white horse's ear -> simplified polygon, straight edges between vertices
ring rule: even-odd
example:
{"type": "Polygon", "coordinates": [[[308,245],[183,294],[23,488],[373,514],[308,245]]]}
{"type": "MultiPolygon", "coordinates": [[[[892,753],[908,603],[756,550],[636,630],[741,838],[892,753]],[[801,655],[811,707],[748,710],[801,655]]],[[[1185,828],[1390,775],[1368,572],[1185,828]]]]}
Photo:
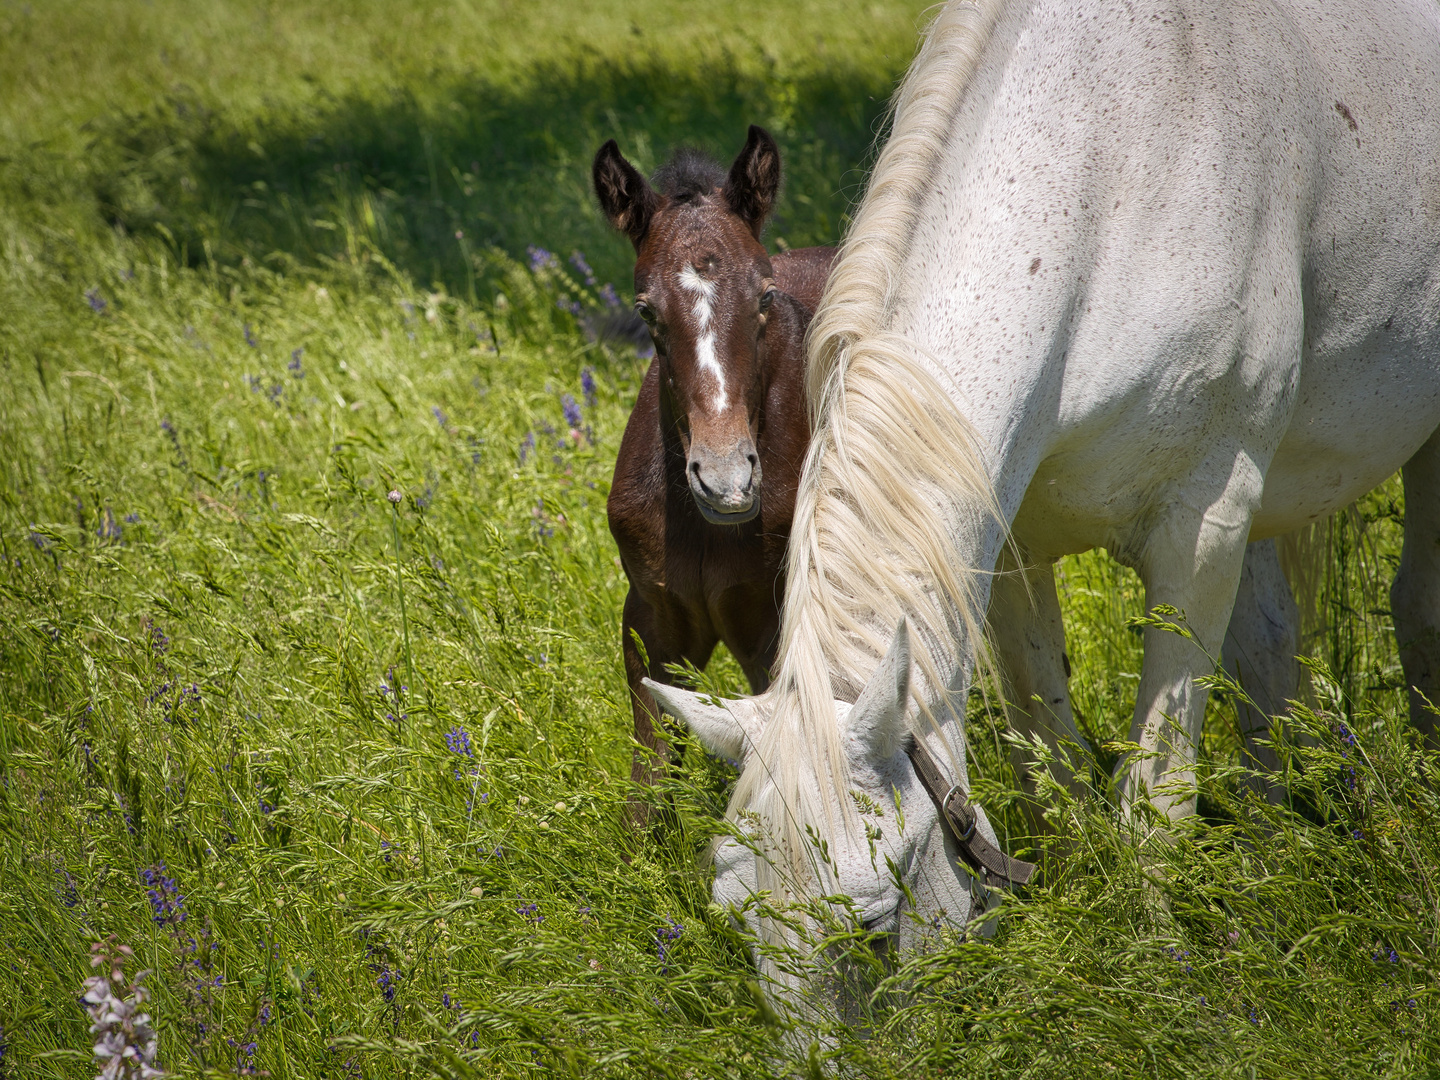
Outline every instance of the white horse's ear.
{"type": "Polygon", "coordinates": [[[759,737],[761,725],[759,705],[752,699],[720,699],[698,694],[684,688],[662,684],[645,677],[642,682],[664,711],[683,723],[709,752],[732,761],[742,762],[759,737]]]}
{"type": "Polygon", "coordinates": [[[873,763],[885,762],[897,753],[908,732],[905,720],[909,696],[912,658],[907,622],[902,616],[889,650],[875,670],[845,720],[845,733],[853,746],[852,752],[873,763]]]}

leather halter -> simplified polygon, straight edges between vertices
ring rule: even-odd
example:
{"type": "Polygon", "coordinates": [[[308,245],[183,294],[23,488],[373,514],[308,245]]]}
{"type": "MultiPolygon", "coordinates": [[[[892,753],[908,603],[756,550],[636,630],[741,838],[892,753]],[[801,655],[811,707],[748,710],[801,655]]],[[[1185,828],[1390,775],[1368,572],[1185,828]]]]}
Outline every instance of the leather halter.
{"type": "Polygon", "coordinates": [[[1037,869],[1035,864],[1009,857],[989,842],[977,828],[977,816],[966,795],[958,786],[947,783],[935,761],[922,742],[912,738],[906,750],[917,777],[940,811],[941,817],[955,838],[960,854],[971,867],[983,877],[987,885],[1010,887],[1028,884],[1037,869]]]}

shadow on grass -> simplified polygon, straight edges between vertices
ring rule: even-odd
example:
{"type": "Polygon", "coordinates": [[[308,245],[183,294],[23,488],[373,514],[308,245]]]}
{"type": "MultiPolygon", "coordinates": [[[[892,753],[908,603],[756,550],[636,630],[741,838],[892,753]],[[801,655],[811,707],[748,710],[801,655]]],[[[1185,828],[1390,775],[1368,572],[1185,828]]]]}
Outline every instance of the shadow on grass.
{"type": "Polygon", "coordinates": [[[258,259],[307,263],[352,252],[357,242],[366,242],[419,282],[439,284],[461,294],[478,288],[476,253],[494,245],[518,257],[531,245],[586,253],[600,278],[628,287],[632,253],[602,220],[589,192],[589,160],[602,141],[613,136],[640,167],[652,170],[676,144],[697,145],[727,162],[743,143],[747,123],[769,127],[783,148],[788,184],[769,236],[795,246],[836,241],[854,196],[896,72],[845,70],[793,78],[728,55],[701,66],[675,67],[595,59],[562,68],[542,66],[525,83],[501,87],[472,82],[383,97],[332,98],[322,93],[305,106],[279,105],[243,121],[203,107],[184,95],[172,96],[144,112],[97,121],[91,172],[94,197],[106,219],[135,233],[159,229],[186,261],[258,259]]]}

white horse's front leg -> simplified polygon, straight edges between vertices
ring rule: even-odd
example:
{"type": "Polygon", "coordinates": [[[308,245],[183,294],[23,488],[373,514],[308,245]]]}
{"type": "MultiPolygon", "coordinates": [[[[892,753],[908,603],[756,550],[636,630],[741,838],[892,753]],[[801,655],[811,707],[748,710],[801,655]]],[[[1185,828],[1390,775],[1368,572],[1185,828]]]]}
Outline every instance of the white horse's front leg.
{"type": "Polygon", "coordinates": [[[1144,630],[1144,657],[1130,740],[1141,748],[1124,767],[1122,792],[1128,805],[1147,799],[1172,821],[1195,812],[1194,763],[1208,694],[1195,680],[1214,671],[1234,602],[1246,550],[1251,518],[1264,480],[1247,455],[1236,454],[1229,476],[1217,496],[1206,498],[1204,485],[1192,482],[1179,491],[1161,522],[1148,534],[1135,564],[1146,590],[1147,611],[1166,604],[1181,613],[1170,618],[1188,631],[1188,635],[1149,625],[1144,630]]]}
{"type": "MultiPolygon", "coordinates": [[[[997,657],[1007,684],[1010,724],[1026,735],[1038,733],[1052,749],[1064,741],[1083,748],[1087,745],[1076,726],[1068,691],[1069,663],[1065,653],[1065,639],[1052,561],[1017,569],[1007,552],[993,584],[989,620],[997,657]]],[[[1016,752],[1012,760],[1026,794],[1034,796],[1036,783],[1025,752],[1016,752]]],[[[1078,796],[1086,789],[1085,777],[1058,770],[1056,779],[1078,796]]]]}
{"type": "Polygon", "coordinates": [[[1274,540],[1251,542],[1246,551],[1244,565],[1223,648],[1225,668],[1238,681],[1253,705],[1237,702],[1237,713],[1252,766],[1272,776],[1263,784],[1262,793],[1272,801],[1278,801],[1284,791],[1272,780],[1280,765],[1273,747],[1259,743],[1269,735],[1271,717],[1286,711],[1288,702],[1296,696],[1299,678],[1299,610],[1281,566],[1274,540]]]}
{"type": "Polygon", "coordinates": [[[1440,729],[1432,706],[1440,706],[1440,432],[1435,433],[1402,469],[1406,509],[1401,563],[1391,590],[1391,607],[1402,664],[1410,694],[1411,722],[1425,735],[1432,749],[1440,745],[1440,729]]]}

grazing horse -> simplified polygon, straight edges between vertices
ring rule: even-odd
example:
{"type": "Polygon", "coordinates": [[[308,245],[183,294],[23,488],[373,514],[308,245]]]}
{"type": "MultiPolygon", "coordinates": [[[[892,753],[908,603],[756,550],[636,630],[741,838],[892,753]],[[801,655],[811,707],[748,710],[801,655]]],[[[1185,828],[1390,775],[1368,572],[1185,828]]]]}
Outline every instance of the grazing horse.
{"type": "MultiPolygon", "coordinates": [[[[932,921],[963,923],[970,912],[970,888],[903,749],[911,738],[924,744],[962,794],[968,787],[962,720],[987,601],[1002,657],[1056,737],[1074,737],[1052,567],[1057,557],[1101,546],[1140,575],[1148,606],[1183,613],[1187,635],[1149,626],[1121,790],[1137,825],[1194,811],[1194,762],[1210,670],[1229,628],[1260,651],[1286,642],[1294,609],[1276,565],[1272,538],[1325,518],[1403,467],[1406,501],[1404,549],[1391,600],[1404,669],[1418,701],[1440,690],[1440,12],[1432,1],[1170,0],[974,0],[939,12],[895,100],[892,126],[810,329],[806,377],[813,435],[793,517],[778,669],[767,694],[721,705],[671,686],[656,695],[706,743],[743,760],[729,816],[752,840],[717,847],[715,900],[738,905],[755,892],[854,896],[868,923],[912,942],[932,921]],[[902,804],[905,827],[862,816],[902,804]]],[[[1250,656],[1277,685],[1287,663],[1250,656]]],[[[777,920],[760,920],[766,936],[786,937],[777,920]]]]}
{"type": "Polygon", "coordinates": [[[836,249],[801,249],[770,257],[759,240],[778,193],[782,168],[778,148],[765,130],[752,126],[745,146],[728,171],[696,151],[681,151],[657,173],[653,189],[610,140],[598,152],[593,165],[594,188],[608,220],[636,246],[635,308],[649,327],[656,350],[620,446],[608,503],[608,518],[630,585],[623,611],[622,640],[637,743],[631,777],[649,784],[657,752],[664,754],[655,702],[641,680],[672,681],[665,665],[687,661],[702,669],[719,640],[731,649],[755,693],[767,688],[778,642],[784,555],[809,428],[803,393],[803,339],[836,249]]]}

